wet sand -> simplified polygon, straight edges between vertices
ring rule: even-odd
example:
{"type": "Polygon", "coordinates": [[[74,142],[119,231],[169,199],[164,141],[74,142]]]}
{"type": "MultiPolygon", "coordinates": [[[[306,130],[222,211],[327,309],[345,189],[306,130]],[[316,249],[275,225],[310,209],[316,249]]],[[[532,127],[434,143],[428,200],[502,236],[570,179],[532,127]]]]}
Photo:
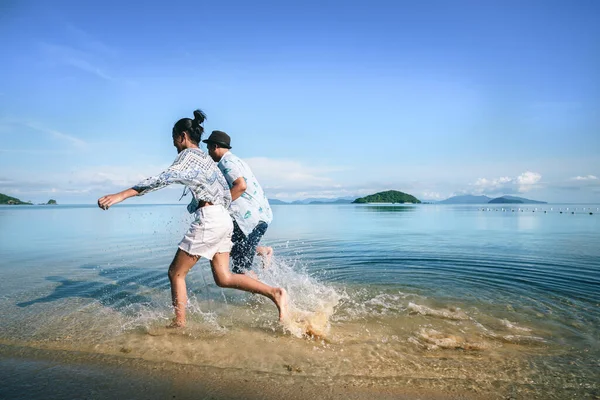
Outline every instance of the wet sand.
{"type": "Polygon", "coordinates": [[[294,370],[294,366],[282,365],[282,374],[264,373],[229,368],[223,369],[165,362],[150,362],[143,360],[85,353],[0,345],[0,374],[3,378],[0,387],[0,399],[65,399],[69,398],[102,399],[128,398],[135,399],[341,399],[485,399],[507,399],[506,395],[485,393],[449,393],[429,389],[432,382],[389,379],[376,381],[354,377],[333,379],[302,376],[294,370]]]}

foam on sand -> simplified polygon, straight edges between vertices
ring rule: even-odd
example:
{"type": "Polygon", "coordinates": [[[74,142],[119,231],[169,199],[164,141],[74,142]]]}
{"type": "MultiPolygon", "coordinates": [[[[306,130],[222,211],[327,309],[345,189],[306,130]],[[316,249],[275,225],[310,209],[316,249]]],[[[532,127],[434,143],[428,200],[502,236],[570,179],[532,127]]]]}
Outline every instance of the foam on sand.
{"type": "Polygon", "coordinates": [[[470,318],[463,311],[458,308],[454,309],[436,309],[421,305],[409,302],[407,309],[412,313],[413,313],[451,320],[467,320],[470,318]]]}

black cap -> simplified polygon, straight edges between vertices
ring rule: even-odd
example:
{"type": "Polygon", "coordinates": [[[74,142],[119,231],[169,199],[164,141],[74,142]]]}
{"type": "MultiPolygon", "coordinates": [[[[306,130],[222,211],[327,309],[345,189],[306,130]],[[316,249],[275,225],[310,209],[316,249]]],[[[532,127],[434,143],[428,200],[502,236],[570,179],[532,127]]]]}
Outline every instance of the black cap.
{"type": "Polygon", "coordinates": [[[220,131],[216,130],[211,132],[211,134],[208,139],[202,141],[205,143],[213,143],[219,145],[219,146],[224,148],[231,149],[231,148],[230,144],[231,140],[230,136],[226,134],[227,133],[220,131]]]}

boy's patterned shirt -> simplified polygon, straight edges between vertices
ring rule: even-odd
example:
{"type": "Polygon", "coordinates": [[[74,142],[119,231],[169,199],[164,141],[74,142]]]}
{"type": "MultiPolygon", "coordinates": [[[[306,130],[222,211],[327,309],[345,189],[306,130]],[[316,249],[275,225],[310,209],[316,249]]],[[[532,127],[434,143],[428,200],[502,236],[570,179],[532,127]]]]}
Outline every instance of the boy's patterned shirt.
{"type": "Polygon", "coordinates": [[[269,225],[272,221],[272,211],[266,196],[262,188],[248,165],[242,160],[228,151],[221,159],[218,165],[226,180],[230,188],[233,186],[233,182],[242,176],[245,179],[247,188],[245,192],[237,199],[230,204],[230,213],[237,223],[244,234],[248,236],[260,221],[264,221],[269,225]]]}

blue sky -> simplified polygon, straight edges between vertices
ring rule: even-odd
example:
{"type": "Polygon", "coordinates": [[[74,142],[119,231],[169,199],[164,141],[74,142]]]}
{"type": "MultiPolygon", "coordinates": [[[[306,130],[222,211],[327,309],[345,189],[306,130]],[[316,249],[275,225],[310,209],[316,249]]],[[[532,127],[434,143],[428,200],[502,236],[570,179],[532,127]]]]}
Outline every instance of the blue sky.
{"type": "MultiPolygon", "coordinates": [[[[395,188],[424,200],[443,199],[456,194],[516,195],[554,202],[600,202],[600,7],[598,1],[365,1],[177,2],[145,3],[7,0],[0,3],[0,192],[37,203],[55,198],[60,203],[92,203],[99,197],[125,188],[169,166],[177,153],[171,143],[171,127],[181,117],[191,117],[195,107],[207,112],[206,130],[221,129],[231,134],[234,153],[248,161],[270,197],[285,200],[313,197],[357,196],[395,188]]],[[[152,193],[135,201],[148,203],[177,202],[181,188],[152,193]]]]}

